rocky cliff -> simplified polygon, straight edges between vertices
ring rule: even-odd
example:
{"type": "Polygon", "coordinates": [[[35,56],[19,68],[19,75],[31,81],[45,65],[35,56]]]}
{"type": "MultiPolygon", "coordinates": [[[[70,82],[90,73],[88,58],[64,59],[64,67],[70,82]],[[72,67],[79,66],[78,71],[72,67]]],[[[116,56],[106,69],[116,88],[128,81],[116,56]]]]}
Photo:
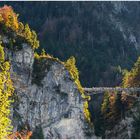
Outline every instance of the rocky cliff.
{"type": "Polygon", "coordinates": [[[68,71],[63,65],[56,61],[50,59],[46,59],[43,63],[46,69],[40,68],[40,73],[44,73],[44,77],[40,80],[41,85],[33,84],[33,75],[36,73],[33,73],[33,65],[38,65],[34,63],[34,52],[28,44],[22,44],[22,49],[18,51],[12,51],[5,48],[6,59],[11,60],[11,76],[14,83],[15,91],[14,98],[14,102],[12,108],[12,113],[11,117],[12,119],[12,123],[14,127],[14,131],[17,131],[26,126],[33,132],[33,138],[40,138],[37,134],[38,129],[43,132],[43,138],[85,138],[85,132],[86,124],[84,119],[83,108],[83,100],[78,90],[76,85],[72,79],[68,71]]]}
{"type": "MultiPolygon", "coordinates": [[[[22,135],[23,133],[28,131],[32,132],[32,138],[84,138],[93,137],[93,132],[89,129],[88,120],[85,118],[90,115],[87,109],[88,106],[86,97],[78,79],[79,77],[77,68],[75,66],[75,61],[74,57],[65,63],[55,58],[48,55],[44,51],[39,55],[33,51],[39,47],[39,42],[36,35],[35,31],[31,30],[29,26],[22,23],[18,21],[18,17],[10,6],[5,6],[0,9],[0,78],[2,77],[4,79],[0,79],[0,101],[7,101],[4,105],[0,103],[0,114],[3,118],[0,117],[0,126],[4,126],[0,131],[0,138],[10,137],[15,138],[18,134],[22,135]],[[14,127],[11,129],[11,124],[14,127]],[[13,134],[9,133],[12,130],[13,134]],[[13,100],[12,104],[9,103],[13,100]],[[10,119],[8,118],[10,113],[10,119]],[[3,136],[3,131],[5,133],[3,136]]],[[[26,133],[24,137],[25,139],[26,133]]]]}
{"type": "Polygon", "coordinates": [[[12,106],[12,111],[11,115],[12,125],[14,126],[13,131],[20,131],[26,127],[33,132],[32,138],[84,138],[88,137],[86,127],[88,127],[84,117],[83,109],[83,105],[84,101],[81,96],[81,94],[66,68],[60,63],[54,60],[46,59],[43,63],[44,70],[41,66],[38,75],[41,73],[45,76],[41,80],[39,85],[35,84],[32,82],[39,79],[33,79],[33,75],[36,75],[33,72],[34,65],[38,65],[34,61],[34,53],[31,47],[27,44],[22,44],[22,49],[18,51],[12,51],[5,48],[6,59],[11,61],[11,76],[14,83],[15,91],[14,98],[14,102],[12,106]]]}
{"type": "MultiPolygon", "coordinates": [[[[5,52],[5,58],[11,62],[11,69],[10,71],[12,80],[14,84],[15,91],[13,96],[14,100],[11,109],[11,117],[13,128],[13,132],[19,131],[23,129],[27,129],[33,132],[31,139],[32,138],[80,138],[98,138],[104,135],[97,136],[94,133],[94,128],[91,127],[89,123],[86,122],[84,115],[84,99],[82,98],[77,86],[71,76],[69,72],[62,63],[50,58],[37,61],[34,57],[34,52],[30,45],[26,43],[21,43],[21,49],[15,51],[15,50],[4,48],[5,52]]],[[[134,125],[134,123],[139,121],[139,99],[136,105],[130,110],[126,112],[126,117],[118,121],[111,130],[106,129],[104,136],[106,138],[129,138],[138,137],[139,131],[134,125]]],[[[93,121],[92,121],[97,130],[101,126],[96,126],[96,121],[100,116],[101,105],[103,102],[103,93],[92,95],[89,104],[89,109],[91,113],[93,121]]],[[[8,43],[9,39],[5,36],[2,36],[2,43],[8,43]]]]}
{"type": "MultiPolygon", "coordinates": [[[[2,81],[0,78],[0,83],[3,87],[0,87],[0,102],[4,100],[4,96],[7,96],[7,88],[11,89],[8,96],[10,96],[9,100],[14,99],[14,101],[11,105],[10,111],[6,109],[10,106],[9,102],[4,111],[11,113],[10,118],[12,122],[13,132],[22,132],[22,130],[32,131],[32,138],[63,138],[61,139],[70,138],[76,139],[91,138],[139,138],[140,131],[139,127],[140,121],[139,98],[134,99],[134,96],[127,96],[131,99],[133,98],[135,102],[131,108],[125,108],[130,101],[126,100],[122,104],[121,93],[116,94],[111,92],[109,96],[103,92],[91,95],[91,99],[88,107],[87,99],[84,95],[84,90],[80,84],[78,72],[77,68],[75,66],[75,59],[72,58],[65,63],[42,52],[40,56],[36,53],[34,53],[34,49],[39,47],[39,43],[37,37],[34,31],[31,31],[28,25],[24,25],[18,21],[16,16],[11,7],[6,6],[0,9],[0,33],[0,77],[2,74],[2,81]],[[10,86],[8,88],[8,83],[6,78],[10,79],[9,82],[10,86]],[[91,120],[91,123],[88,123],[87,120],[91,120]],[[102,107],[104,105],[104,109],[102,112],[102,107]],[[13,21],[9,16],[13,17],[13,21]],[[14,86],[14,93],[12,92],[14,86]],[[88,109],[90,113],[89,115],[88,109]]],[[[115,13],[118,13],[125,9],[122,4],[114,4],[115,9],[115,13]]],[[[0,125],[3,125],[4,119],[3,121],[0,116],[0,125]]],[[[6,125],[8,125],[9,129],[10,121],[4,126],[6,132],[6,125]]],[[[0,129],[0,138],[2,137],[1,134],[4,130],[0,129]]],[[[7,114],[4,118],[9,120],[9,116],[7,114]]],[[[7,131],[4,136],[9,136],[7,131]]],[[[131,36],[132,41],[136,39],[131,36]]],[[[4,107],[0,104],[0,109],[4,107]]],[[[0,115],[4,113],[0,110],[0,115]]],[[[121,26],[116,26],[120,29],[121,29],[121,26]]]]}

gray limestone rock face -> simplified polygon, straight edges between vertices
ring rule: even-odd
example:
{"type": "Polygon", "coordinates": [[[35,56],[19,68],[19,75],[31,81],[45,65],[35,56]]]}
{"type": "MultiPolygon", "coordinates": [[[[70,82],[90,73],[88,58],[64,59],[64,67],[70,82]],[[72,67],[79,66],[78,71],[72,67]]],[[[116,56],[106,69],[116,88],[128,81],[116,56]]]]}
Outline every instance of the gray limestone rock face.
{"type": "MultiPolygon", "coordinates": [[[[11,61],[11,76],[14,83],[15,91],[15,101],[11,110],[12,114],[12,123],[14,127],[13,130],[14,131],[20,130],[22,127],[27,126],[32,131],[34,136],[37,133],[35,128],[40,128],[43,134],[43,138],[74,138],[78,139],[82,138],[86,138],[85,127],[87,124],[85,121],[83,110],[83,100],[76,86],[69,73],[63,65],[58,62],[47,59],[45,64],[46,69],[42,72],[46,73],[41,81],[42,85],[39,85],[32,83],[33,67],[34,58],[32,49],[24,43],[23,49],[16,52],[11,52],[13,51],[6,50],[6,55],[11,61]],[[49,69],[47,68],[49,62],[49,69]]],[[[34,138],[40,138],[38,135],[34,138]]],[[[40,67],[40,73],[42,70],[40,67]]]]}
{"type": "Polygon", "coordinates": [[[11,68],[12,78],[14,78],[16,78],[12,80],[15,80],[13,81],[19,84],[23,84],[27,85],[31,83],[31,78],[32,68],[34,60],[34,53],[32,49],[28,44],[24,43],[23,45],[22,43],[22,49],[17,51],[15,51],[8,49],[5,48],[5,56],[7,60],[10,60],[11,64],[11,68]]]}
{"type": "MultiPolygon", "coordinates": [[[[45,69],[40,65],[40,70],[35,74],[43,73],[43,77],[40,78],[41,85],[36,84],[38,82],[33,82],[34,68],[33,63],[34,65],[34,53],[32,49],[27,44],[23,44],[23,48],[15,52],[7,49],[5,49],[5,55],[6,59],[11,61],[11,77],[14,83],[15,91],[14,98],[14,102],[11,109],[11,116],[13,127],[13,131],[17,131],[27,126],[33,133],[33,138],[38,138],[55,139],[59,138],[63,139],[68,138],[74,139],[93,138],[100,138],[95,136],[94,132],[94,128],[91,128],[85,120],[83,110],[83,105],[84,101],[81,96],[76,86],[69,73],[64,66],[64,65],[56,61],[50,59],[46,59],[42,64],[45,69]]],[[[135,133],[135,129],[133,123],[138,115],[139,117],[139,108],[135,107],[130,110],[125,119],[121,120],[112,130],[105,130],[105,138],[133,138],[133,134],[135,133]]],[[[97,95],[92,98],[93,106],[91,109],[95,112],[101,109],[100,105],[102,102],[103,95],[99,96],[97,95]]],[[[39,79],[34,79],[34,81],[39,79]]]]}

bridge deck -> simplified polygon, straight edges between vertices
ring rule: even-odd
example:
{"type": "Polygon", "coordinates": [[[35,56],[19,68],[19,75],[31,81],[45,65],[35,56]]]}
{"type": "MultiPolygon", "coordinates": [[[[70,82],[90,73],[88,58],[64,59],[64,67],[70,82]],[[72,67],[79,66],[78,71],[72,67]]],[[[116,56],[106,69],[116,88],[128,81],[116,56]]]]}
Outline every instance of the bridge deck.
{"type": "Polygon", "coordinates": [[[137,92],[138,93],[139,92],[140,94],[140,88],[133,87],[129,88],[114,87],[113,87],[94,87],[90,88],[84,88],[84,90],[87,94],[92,93],[105,92],[105,91],[116,92],[114,91],[119,92],[125,91],[123,92],[133,93],[137,92]]]}

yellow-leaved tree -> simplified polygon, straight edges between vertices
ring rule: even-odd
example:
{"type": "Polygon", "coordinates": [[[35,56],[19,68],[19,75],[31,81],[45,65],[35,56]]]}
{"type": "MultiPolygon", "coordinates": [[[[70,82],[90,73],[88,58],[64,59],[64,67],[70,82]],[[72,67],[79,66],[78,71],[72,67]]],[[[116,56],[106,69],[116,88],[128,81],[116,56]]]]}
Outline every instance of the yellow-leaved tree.
{"type": "Polygon", "coordinates": [[[64,65],[69,72],[72,78],[77,86],[77,87],[81,94],[82,98],[86,99],[86,101],[84,103],[84,110],[83,111],[86,119],[90,122],[90,113],[88,109],[88,100],[90,100],[90,96],[86,96],[84,93],[84,90],[80,82],[79,78],[79,74],[78,70],[76,66],[76,61],[75,57],[71,56],[64,64],[64,65]]]}
{"type": "Polygon", "coordinates": [[[140,57],[139,57],[133,67],[130,71],[125,70],[124,73],[123,82],[123,86],[126,87],[140,87],[140,57]]]}
{"type": "Polygon", "coordinates": [[[0,139],[7,138],[7,137],[10,133],[12,128],[11,123],[11,121],[9,117],[10,113],[10,108],[11,100],[9,99],[12,94],[14,91],[13,84],[10,77],[10,64],[7,60],[6,62],[4,56],[4,51],[2,46],[0,44],[0,139]]]}

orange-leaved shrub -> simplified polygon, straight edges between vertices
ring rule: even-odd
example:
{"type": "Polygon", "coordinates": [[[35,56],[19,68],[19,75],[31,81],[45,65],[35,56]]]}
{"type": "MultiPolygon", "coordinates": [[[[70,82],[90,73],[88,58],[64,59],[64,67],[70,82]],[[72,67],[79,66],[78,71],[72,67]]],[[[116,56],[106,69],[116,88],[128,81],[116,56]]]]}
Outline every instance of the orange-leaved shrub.
{"type": "Polygon", "coordinates": [[[32,132],[28,130],[23,130],[19,132],[20,131],[13,132],[10,136],[9,134],[8,139],[30,139],[31,135],[32,137],[32,132]]]}
{"type": "Polygon", "coordinates": [[[0,21],[6,24],[6,26],[7,26],[15,30],[19,29],[18,28],[18,16],[13,10],[11,6],[9,6],[5,5],[4,7],[0,8],[0,21]]]}
{"type": "Polygon", "coordinates": [[[9,33],[7,34],[10,34],[10,31],[14,31],[18,36],[22,38],[28,43],[30,44],[33,49],[37,49],[39,46],[39,41],[37,39],[37,35],[35,31],[31,30],[29,26],[28,25],[27,23],[24,27],[23,23],[18,21],[18,16],[14,11],[11,6],[8,6],[6,5],[0,8],[0,29],[1,29],[0,31],[3,31],[5,34],[5,31],[9,33]]]}

